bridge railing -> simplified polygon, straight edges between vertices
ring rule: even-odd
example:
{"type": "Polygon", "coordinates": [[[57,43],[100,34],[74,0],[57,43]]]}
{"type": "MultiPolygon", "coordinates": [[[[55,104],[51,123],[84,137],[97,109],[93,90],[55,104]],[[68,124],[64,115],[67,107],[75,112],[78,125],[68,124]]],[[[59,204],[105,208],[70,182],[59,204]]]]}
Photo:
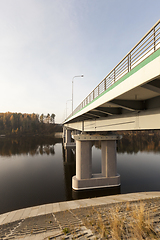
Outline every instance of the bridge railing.
{"type": "Polygon", "coordinates": [[[158,49],[160,48],[160,19],[146,34],[131,50],[113,69],[96,87],[80,104],[68,117],[67,119],[68,119],[83,108],[90,103],[105,91],[116,82],[126,74],[129,72],[141,62],[158,49]]]}

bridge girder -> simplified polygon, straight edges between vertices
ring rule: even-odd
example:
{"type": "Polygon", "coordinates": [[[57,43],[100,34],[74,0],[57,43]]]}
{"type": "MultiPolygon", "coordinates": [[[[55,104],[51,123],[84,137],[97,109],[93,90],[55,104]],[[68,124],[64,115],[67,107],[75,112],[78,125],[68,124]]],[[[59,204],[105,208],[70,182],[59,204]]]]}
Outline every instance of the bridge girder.
{"type": "Polygon", "coordinates": [[[139,130],[156,129],[160,129],[160,108],[158,109],[151,110],[145,111],[139,111],[127,114],[118,115],[114,116],[111,116],[104,118],[93,119],[75,122],[73,123],[68,123],[64,125],[69,128],[74,129],[85,132],[100,132],[105,131],[103,132],[110,131],[114,131],[135,130],[139,130]]]}

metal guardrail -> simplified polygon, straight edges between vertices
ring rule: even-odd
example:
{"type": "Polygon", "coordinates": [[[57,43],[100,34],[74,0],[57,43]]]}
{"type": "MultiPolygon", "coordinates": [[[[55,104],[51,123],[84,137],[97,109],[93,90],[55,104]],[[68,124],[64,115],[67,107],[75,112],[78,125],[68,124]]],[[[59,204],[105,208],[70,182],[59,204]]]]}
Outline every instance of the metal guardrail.
{"type": "Polygon", "coordinates": [[[158,49],[160,48],[160,19],[146,34],[131,50],[113,69],[99,84],[80,104],[68,117],[66,120],[68,119],[87,105],[95,99],[126,74],[129,72],[136,66],[154,52],[158,49]]]}

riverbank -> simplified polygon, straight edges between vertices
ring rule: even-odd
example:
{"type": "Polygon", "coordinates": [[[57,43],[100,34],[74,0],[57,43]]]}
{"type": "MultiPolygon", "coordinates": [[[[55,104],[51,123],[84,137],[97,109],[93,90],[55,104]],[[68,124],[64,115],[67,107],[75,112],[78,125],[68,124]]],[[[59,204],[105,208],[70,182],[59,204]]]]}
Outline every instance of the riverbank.
{"type": "Polygon", "coordinates": [[[14,211],[0,215],[0,239],[22,239],[28,240],[35,239],[33,240],[56,239],[71,239],[75,238],[82,239],[98,239],[102,238],[107,239],[160,239],[160,192],[143,192],[141,193],[135,193],[115,195],[97,198],[79,200],[43,205],[14,211]]]}

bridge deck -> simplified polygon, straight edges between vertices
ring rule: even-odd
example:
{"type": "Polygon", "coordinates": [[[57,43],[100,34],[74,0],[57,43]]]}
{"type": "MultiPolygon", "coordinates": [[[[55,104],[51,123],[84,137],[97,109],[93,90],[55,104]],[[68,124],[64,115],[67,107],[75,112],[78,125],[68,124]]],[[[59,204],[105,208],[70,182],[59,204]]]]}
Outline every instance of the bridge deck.
{"type": "Polygon", "coordinates": [[[160,120],[160,54],[160,19],[126,56],[122,60],[102,81],[84,100],[64,122],[66,126],[84,131],[100,131],[140,129],[160,128],[159,124],[160,120]]]}

